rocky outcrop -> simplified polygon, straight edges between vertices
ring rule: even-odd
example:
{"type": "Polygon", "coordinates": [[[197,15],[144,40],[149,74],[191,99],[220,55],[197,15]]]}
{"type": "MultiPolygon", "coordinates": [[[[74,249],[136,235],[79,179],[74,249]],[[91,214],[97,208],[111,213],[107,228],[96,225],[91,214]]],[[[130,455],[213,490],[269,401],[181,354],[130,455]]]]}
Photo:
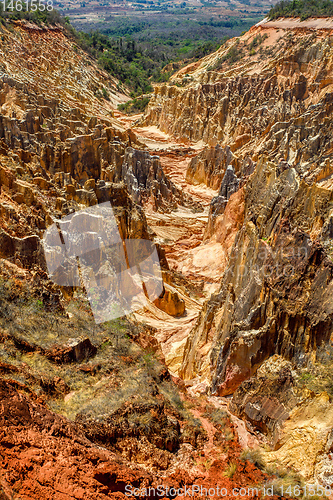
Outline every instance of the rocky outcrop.
{"type": "Polygon", "coordinates": [[[97,350],[96,346],[92,344],[89,338],[72,338],[74,339],[69,339],[66,345],[60,346],[59,345],[55,346],[50,350],[48,350],[45,354],[47,358],[57,363],[80,362],[88,359],[96,354],[97,350]]]}
{"type": "Polygon", "coordinates": [[[163,209],[177,208],[177,202],[184,204],[183,196],[180,190],[165,176],[158,156],[151,156],[148,152],[136,150],[132,148],[127,148],[125,153],[121,171],[119,178],[123,180],[127,187],[134,201],[141,203],[149,200],[154,210],[163,209]]]}
{"type": "MultiPolygon", "coordinates": [[[[165,484],[176,488],[198,483],[199,477],[204,487],[212,487],[215,483],[228,488],[240,487],[243,480],[255,485],[265,478],[264,474],[250,463],[246,463],[240,458],[241,450],[232,424],[223,411],[221,425],[209,420],[211,409],[200,403],[193,410],[193,399],[189,400],[190,412],[185,408],[177,387],[164,364],[157,360],[154,353],[158,354],[158,342],[152,342],[151,330],[122,318],[107,325],[95,325],[83,296],[77,295],[66,310],[46,309],[41,291],[47,276],[23,270],[7,262],[1,262],[0,331],[1,356],[0,369],[0,445],[2,474],[0,478],[0,495],[10,498],[19,490],[20,496],[32,499],[51,498],[55,500],[125,498],[125,484],[140,488],[165,484]],[[221,479],[221,470],[226,470],[231,460],[236,463],[240,474],[233,478],[221,479]],[[225,443],[224,431],[228,431],[228,447],[225,443]],[[206,468],[207,459],[212,461],[212,467],[206,468]],[[198,460],[198,464],[193,468],[193,460],[198,460]],[[14,362],[3,362],[10,357],[14,362]],[[207,430],[211,431],[211,437],[207,437],[207,430]],[[80,338],[82,331],[87,335],[80,338]]],[[[152,495],[143,493],[142,498],[148,500],[152,495]]]]}
{"type": "Polygon", "coordinates": [[[271,355],[277,354],[301,364],[306,362],[323,342],[328,342],[333,328],[333,312],[331,305],[333,266],[330,256],[325,250],[329,244],[329,233],[324,228],[329,224],[332,198],[332,191],[315,184],[310,185],[301,180],[294,168],[283,169],[262,158],[245,187],[245,221],[235,239],[220,290],[206,303],[195,327],[188,340],[185,350],[182,371],[184,378],[192,378],[201,374],[207,376],[207,364],[212,393],[223,395],[233,393],[242,382],[253,375],[258,367],[271,355]],[[208,365],[203,347],[207,342],[210,348],[208,365]]]}
{"type": "Polygon", "coordinates": [[[273,448],[280,437],[281,429],[286,419],[288,419],[291,411],[297,404],[306,398],[302,391],[297,389],[295,381],[295,374],[292,363],[278,355],[274,355],[263,363],[257,372],[255,376],[243,382],[234,393],[229,407],[231,412],[244,420],[254,429],[256,429],[268,436],[273,448]]]}
{"type": "Polygon", "coordinates": [[[29,267],[33,265],[37,265],[46,271],[46,266],[43,247],[40,239],[37,235],[28,236],[24,238],[18,238],[11,236],[4,231],[0,229],[0,258],[1,258],[21,263],[21,267],[29,267]]]}
{"type": "MultiPolygon", "coordinates": [[[[204,241],[200,244],[206,211],[198,223],[194,204],[165,175],[158,157],[147,152],[135,135],[114,119],[112,109],[118,98],[113,82],[93,64],[85,62],[83,54],[73,55],[72,44],[60,30],[26,28],[20,24],[3,27],[2,75],[0,81],[0,257],[6,260],[0,281],[1,371],[2,411],[2,451],[8,496],[20,486],[27,498],[58,498],[88,498],[123,497],[125,480],[147,485],[181,468],[176,484],[191,484],[199,478],[216,481],[231,460],[238,469],[234,479],[222,476],[228,487],[245,484],[245,479],[259,479],[255,466],[240,461],[238,445],[231,429],[223,431],[224,416],[208,407],[193,412],[209,435],[204,447],[204,433],[185,409],[165,365],[161,365],[154,355],[164,360],[156,339],[161,342],[166,363],[190,383],[193,395],[206,390],[213,396],[233,395],[229,409],[246,421],[249,427],[265,434],[275,448],[265,454],[266,463],[292,463],[307,477],[330,482],[329,462],[333,444],[330,429],[332,413],[329,397],[298,390],[294,368],[310,366],[332,338],[333,324],[333,215],[332,120],[332,50],[330,42],[322,35],[273,31],[263,40],[263,28],[257,27],[237,40],[231,40],[216,53],[177,73],[170,85],[158,85],[144,121],[181,137],[195,141],[203,139],[209,145],[189,163],[187,181],[220,190],[211,203],[204,241]],[[182,251],[185,275],[170,269],[164,293],[137,316],[144,322],[147,318],[168,323],[168,330],[139,332],[125,318],[99,326],[94,323],[86,297],[69,287],[63,290],[66,302],[41,269],[40,241],[45,230],[63,215],[110,200],[122,240],[158,238],[171,248],[175,242],[182,251]],[[216,442],[222,445],[203,477],[192,464],[198,457],[214,455],[216,442]],[[95,96],[103,84],[111,91],[111,104],[95,96]],[[180,203],[185,207],[173,227],[166,228],[180,203]],[[306,437],[307,458],[300,459],[301,435],[306,437]],[[255,38],[261,47],[255,55],[246,53],[255,38]],[[155,222],[153,235],[146,222],[144,208],[155,222]],[[134,465],[129,476],[121,464],[124,459],[134,465]],[[65,459],[66,471],[53,459],[54,455],[65,459]],[[205,296],[214,287],[214,292],[197,315],[205,296]],[[56,417],[44,404],[72,420],[56,417]],[[212,412],[219,422],[215,427],[208,419],[212,412]],[[96,444],[105,448],[102,455],[95,455],[96,444]],[[143,473],[135,464],[141,464],[152,473],[143,473]],[[48,48],[49,59],[40,56],[43,50],[48,48]],[[116,452],[119,467],[113,465],[116,452]],[[182,300],[174,291],[182,290],[182,300]],[[288,448],[296,451],[288,456],[288,448]]],[[[162,159],[165,172],[170,172],[179,150],[162,159]]],[[[179,179],[188,165],[185,157],[173,179],[179,179]]],[[[168,268],[163,250],[158,246],[160,262],[168,268]]],[[[190,186],[193,192],[209,194],[209,189],[190,186]]],[[[196,154],[192,145],[183,154],[196,154]]],[[[108,269],[98,269],[102,278],[108,269]]]]}
{"type": "Polygon", "coordinates": [[[15,179],[16,201],[30,206],[37,203],[35,187],[52,192],[52,181],[65,190],[57,195],[56,210],[62,211],[65,200],[86,206],[97,204],[101,198],[96,191],[96,181],[103,181],[110,184],[124,182],[128,187],[129,193],[137,204],[150,197],[155,209],[169,206],[174,207],[183,200],[182,193],[166,178],[157,157],[151,157],[148,152],[130,148],[143,146],[131,130],[126,130],[113,116],[113,110],[119,97],[115,79],[100,71],[94,63],[85,63],[85,55],[79,51],[80,57],[74,51],[71,41],[60,30],[27,30],[24,24],[19,24],[14,28],[19,35],[15,40],[14,51],[12,55],[11,32],[4,26],[3,71],[0,81],[0,137],[7,150],[13,150],[23,169],[22,174],[29,168],[33,170],[34,178],[31,183],[21,179],[15,179]],[[22,57],[20,73],[10,61],[10,57],[20,57],[21,52],[33,52],[34,64],[32,68],[26,57],[22,57]],[[45,65],[44,57],[36,57],[36,52],[46,49],[51,65],[45,65]],[[109,100],[98,98],[100,88],[108,88],[109,100]],[[62,85],[59,89],[58,71],[62,71],[62,85]]]}
{"type": "MultiPolygon", "coordinates": [[[[324,33],[280,30],[272,28],[266,30],[258,25],[239,38],[230,40],[214,53],[204,58],[198,63],[185,67],[173,76],[170,83],[156,86],[143,123],[159,126],[163,130],[186,140],[203,141],[210,145],[220,144],[223,149],[228,146],[235,157],[234,163],[250,156],[254,162],[263,151],[272,159],[281,157],[293,166],[315,164],[319,156],[331,149],[331,122],[330,117],[332,102],[331,90],[333,54],[329,39],[324,33]],[[256,46],[255,55],[250,55],[250,46],[255,40],[256,46]],[[230,54],[234,54],[235,61],[231,62],[230,54]],[[186,73],[189,78],[183,78],[186,73]]],[[[188,175],[203,182],[205,169],[211,170],[210,153],[208,149],[207,167],[204,159],[193,163],[188,175]]],[[[212,173],[212,184],[217,175],[212,173]]]]}
{"type": "Polygon", "coordinates": [[[218,195],[211,200],[207,225],[204,236],[204,241],[213,235],[215,228],[216,220],[219,216],[223,214],[228,201],[231,195],[237,191],[240,184],[239,180],[235,174],[234,169],[232,165],[228,165],[225,171],[218,195]]]}
{"type": "Polygon", "coordinates": [[[168,314],[172,316],[179,317],[183,315],[185,311],[185,301],[179,297],[179,295],[175,292],[165,289],[162,295],[154,301],[154,304],[160,309],[164,311],[168,314]]]}
{"type": "Polygon", "coordinates": [[[186,181],[194,185],[203,183],[213,189],[217,189],[220,187],[223,176],[228,165],[232,165],[233,158],[233,154],[227,145],[224,149],[218,144],[214,147],[207,148],[191,159],[186,174],[186,181]]]}
{"type": "Polygon", "coordinates": [[[316,394],[300,385],[301,376],[297,371],[297,367],[280,356],[274,355],[262,364],[255,376],[242,383],[233,395],[229,408],[232,412],[245,421],[247,426],[253,431],[259,431],[268,437],[271,449],[262,451],[262,456],[266,466],[273,467],[277,464],[281,467],[293,467],[299,471],[306,480],[317,481],[325,487],[332,484],[332,476],[331,456],[332,450],[332,421],[333,411],[330,399],[327,393],[316,394]]]}
{"type": "MultiPolygon", "coordinates": [[[[122,238],[152,239],[152,234],[148,229],[144,213],[139,203],[151,197],[155,209],[169,205],[173,206],[182,201],[182,195],[165,176],[157,158],[153,158],[146,152],[126,147],[131,144],[141,147],[133,131],[126,131],[118,121],[113,118],[113,108],[118,98],[114,79],[99,70],[93,62],[84,62],[84,55],[78,48],[74,51],[72,43],[61,30],[28,28],[20,22],[10,28],[3,25],[3,72],[0,81],[0,188],[3,196],[0,201],[1,219],[1,256],[27,268],[36,264],[45,269],[45,262],[41,241],[45,229],[57,219],[83,208],[110,201],[116,216],[122,238]],[[93,94],[99,86],[110,86],[110,101],[102,101],[93,94]],[[45,59],[36,55],[38,50],[46,50],[52,65],[45,63],[45,59]],[[23,53],[31,55],[22,57],[20,72],[12,61],[23,53]],[[63,87],[59,87],[58,70],[63,72],[63,87]],[[130,176],[133,166],[136,177],[130,176]],[[29,57],[33,57],[34,65],[30,64],[29,57]]],[[[167,266],[163,250],[158,249],[162,265],[167,266]]]]}
{"type": "MultiPolygon", "coordinates": [[[[92,439],[98,442],[104,434],[106,439],[100,445],[92,443],[84,434],[88,419],[73,423],[51,412],[42,401],[30,394],[24,394],[24,388],[17,382],[0,380],[1,401],[0,422],[1,443],[0,441],[2,474],[0,480],[0,493],[3,500],[11,499],[19,489],[21,496],[31,499],[50,498],[57,500],[85,499],[90,500],[127,499],[129,490],[135,492],[137,487],[141,498],[148,500],[161,484],[164,492],[173,488],[177,491],[186,485],[197,496],[198,480],[204,489],[219,487],[220,492],[241,488],[244,482],[260,490],[260,483],[267,477],[250,462],[244,462],[240,457],[240,450],[236,439],[229,440],[227,453],[221,453],[222,446],[216,448],[219,452],[208,469],[205,465],[212,455],[201,455],[196,458],[198,462],[194,474],[189,472],[188,467],[193,461],[188,454],[199,439],[200,430],[187,427],[184,431],[183,455],[173,464],[168,473],[155,471],[153,466],[148,470],[133,463],[133,459],[138,460],[152,461],[148,439],[142,448],[134,445],[135,440],[124,436],[123,449],[129,456],[130,465],[126,465],[126,459],[108,449],[110,445],[115,447],[112,431],[121,432],[121,425],[114,429],[109,421],[107,426],[95,421],[93,426],[88,427],[92,439]],[[221,470],[227,471],[231,459],[237,468],[239,474],[221,479],[221,470]],[[22,464],[26,471],[22,475],[22,464]]],[[[150,433],[149,439],[159,441],[161,449],[165,442],[169,449],[174,446],[173,441],[164,441],[170,430],[177,434],[177,428],[171,418],[167,419],[156,413],[161,407],[151,405],[151,415],[156,421],[160,436],[150,433]]],[[[134,403],[118,412],[118,417],[128,418],[127,431],[138,434],[143,432],[148,422],[151,428],[150,419],[134,421],[133,416],[144,417],[144,414],[137,413],[140,408],[134,403]]],[[[171,451],[160,449],[160,456],[155,452],[155,459],[159,469],[164,468],[163,453],[171,455],[171,451]]],[[[213,428],[223,441],[223,430],[213,428]]],[[[179,499],[184,495],[175,495],[174,499],[179,499]]]]}
{"type": "Polygon", "coordinates": [[[202,138],[210,146],[192,160],[187,174],[192,181],[216,184],[227,155],[233,169],[232,180],[225,175],[219,195],[211,203],[208,225],[204,234],[205,243],[219,241],[225,249],[225,270],[220,289],[206,302],[185,346],[181,375],[186,379],[196,378],[209,384],[212,394],[227,395],[234,393],[241,383],[253,376],[266,359],[276,353],[300,365],[305,364],[315,356],[319,346],[329,342],[333,329],[333,311],[329,304],[332,290],[331,231],[330,226],[332,203],[331,131],[332,97],[330,90],[333,71],[333,56],[329,39],[325,34],[254,27],[239,39],[229,41],[214,54],[208,56],[199,63],[182,69],[174,76],[172,84],[157,86],[143,123],[158,124],[164,130],[184,138],[196,141],[202,138]],[[246,203],[242,213],[234,202],[242,194],[246,203]],[[260,45],[253,58],[248,53],[250,43],[260,45]],[[229,182],[236,191],[229,199],[226,189],[229,182]],[[216,156],[222,167],[217,173],[216,156]]]}
{"type": "Polygon", "coordinates": [[[8,474],[2,476],[0,482],[2,498],[11,498],[15,491],[19,490],[22,497],[31,498],[52,498],[56,500],[78,498],[105,500],[118,493],[117,498],[125,498],[125,486],[127,482],[142,486],[150,483],[154,480],[150,474],[139,468],[129,468],[120,462],[116,456],[105,449],[92,445],[77,427],[65,419],[50,412],[39,399],[32,400],[22,392],[23,387],[17,382],[0,380],[1,407],[0,419],[2,470],[8,470],[8,474]],[[27,469],[20,479],[19,470],[24,462],[27,469]],[[60,454],[64,459],[59,460],[60,454]]]}
{"type": "Polygon", "coordinates": [[[92,177],[98,178],[105,163],[112,163],[123,154],[124,148],[119,148],[121,140],[126,143],[135,139],[134,134],[127,132],[112,116],[115,105],[119,98],[115,79],[98,69],[94,63],[87,60],[84,54],[78,47],[74,48],[72,41],[60,30],[27,28],[23,23],[17,23],[10,30],[8,26],[2,26],[2,45],[0,93],[0,136],[9,148],[14,150],[24,163],[35,162],[53,175],[57,172],[70,173],[77,181],[82,182],[92,177]],[[98,98],[102,88],[106,89],[110,96],[109,100],[98,98]],[[20,68],[15,65],[16,59],[21,61],[20,68]],[[45,60],[44,54],[48,54],[48,64],[45,60]],[[13,37],[13,31],[17,33],[17,37],[13,37]],[[59,78],[61,72],[61,83],[59,78]]]}
{"type": "Polygon", "coordinates": [[[268,467],[278,463],[283,467],[295,467],[305,479],[312,482],[314,480],[324,487],[331,488],[333,478],[332,463],[332,426],[333,410],[331,400],[326,392],[317,395],[311,394],[300,403],[293,408],[283,426],[280,438],[276,443],[275,448],[271,451],[267,451],[263,456],[268,467]]]}
{"type": "MultiPolygon", "coordinates": [[[[76,422],[85,434],[91,441],[96,442],[115,451],[122,451],[123,446],[125,441],[132,437],[148,437],[148,441],[159,450],[164,450],[173,453],[179,449],[180,431],[180,426],[178,421],[166,416],[163,403],[150,403],[146,404],[127,404],[115,412],[104,417],[95,418],[85,414],[78,414],[76,418],[76,422]],[[147,434],[145,421],[148,421],[150,429],[147,434]],[[149,417],[152,413],[155,418],[149,422],[149,417]]],[[[161,469],[167,468],[169,464],[171,456],[163,453],[158,453],[160,459],[166,462],[164,467],[161,462],[161,469]]]]}

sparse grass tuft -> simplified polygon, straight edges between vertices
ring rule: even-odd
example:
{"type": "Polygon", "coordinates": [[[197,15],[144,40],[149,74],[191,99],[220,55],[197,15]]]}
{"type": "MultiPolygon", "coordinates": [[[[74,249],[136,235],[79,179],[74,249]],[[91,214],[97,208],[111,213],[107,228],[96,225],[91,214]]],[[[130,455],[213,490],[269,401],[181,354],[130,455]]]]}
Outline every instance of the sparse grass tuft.
{"type": "Polygon", "coordinates": [[[308,389],[316,393],[324,392],[325,391],[333,398],[333,346],[326,344],[317,350],[317,361],[301,371],[298,381],[298,385],[308,389]]]}
{"type": "Polygon", "coordinates": [[[232,441],[230,440],[234,439],[234,434],[231,428],[229,427],[228,426],[225,430],[225,435],[224,433],[225,439],[228,441],[232,441]]]}
{"type": "Polygon", "coordinates": [[[289,469],[284,469],[271,467],[267,467],[265,471],[268,475],[275,475],[276,477],[267,482],[265,485],[266,490],[269,488],[273,488],[273,494],[281,497],[282,491],[286,492],[289,487],[291,492],[296,491],[296,487],[301,489],[303,482],[301,476],[295,472],[289,469]]]}
{"type": "Polygon", "coordinates": [[[207,412],[207,407],[204,416],[209,417],[211,421],[215,424],[217,424],[224,428],[225,424],[226,426],[227,412],[220,408],[214,408],[211,412],[207,412]]]}
{"type": "Polygon", "coordinates": [[[228,466],[226,470],[224,471],[223,475],[229,478],[232,478],[236,472],[237,468],[237,464],[233,462],[231,462],[228,466]]]}
{"type": "Polygon", "coordinates": [[[167,381],[163,381],[159,386],[160,391],[169,402],[169,403],[175,410],[179,412],[183,415],[190,415],[188,414],[190,413],[185,410],[184,404],[179,395],[178,391],[174,385],[167,381]]]}
{"type": "Polygon", "coordinates": [[[248,461],[252,463],[257,467],[262,470],[266,469],[265,468],[265,463],[261,453],[259,449],[245,449],[242,453],[240,458],[244,461],[248,461]]]}

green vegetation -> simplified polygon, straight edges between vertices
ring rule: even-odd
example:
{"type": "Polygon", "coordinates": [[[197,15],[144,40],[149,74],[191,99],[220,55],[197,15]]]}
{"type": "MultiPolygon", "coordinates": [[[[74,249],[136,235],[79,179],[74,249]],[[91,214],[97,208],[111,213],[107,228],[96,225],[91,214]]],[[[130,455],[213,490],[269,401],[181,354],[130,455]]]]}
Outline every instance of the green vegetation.
{"type": "Polygon", "coordinates": [[[145,110],[148,105],[150,99],[146,96],[142,96],[144,97],[139,97],[122,104],[118,105],[118,109],[128,114],[134,114],[141,113],[145,110]]]}
{"type": "Polygon", "coordinates": [[[236,62],[244,56],[242,49],[240,49],[235,45],[234,44],[229,50],[222,58],[221,60],[222,62],[227,61],[231,64],[235,63],[236,62]]]}
{"type": "Polygon", "coordinates": [[[308,389],[316,393],[327,392],[333,398],[333,346],[327,345],[318,349],[316,362],[301,371],[298,381],[298,385],[308,389]]]}
{"type": "MultiPolygon", "coordinates": [[[[237,62],[242,59],[247,55],[246,51],[248,51],[248,55],[252,56],[256,54],[256,48],[261,45],[268,35],[266,34],[262,36],[260,34],[255,36],[249,44],[243,42],[239,42],[239,39],[237,39],[236,43],[230,47],[230,49],[212,65],[207,68],[208,71],[217,71],[222,69],[224,63],[231,65],[237,62]]],[[[262,53],[262,48],[260,47],[258,51],[262,53]]]]}
{"type": "MultiPolygon", "coordinates": [[[[163,69],[168,63],[186,58],[186,62],[198,59],[218,48],[222,42],[218,41],[201,43],[192,41],[188,39],[181,40],[161,39],[139,42],[135,40],[127,33],[125,37],[105,34],[96,31],[91,33],[76,32],[76,40],[79,46],[96,59],[101,67],[131,89],[131,97],[134,98],[142,94],[150,93],[153,89],[151,83],[167,81],[172,73],[177,70],[177,66],[168,71],[163,69]]],[[[148,103],[147,97],[124,105],[123,110],[130,113],[141,112],[148,103]]],[[[120,30],[115,30],[116,34],[123,32],[120,30]]]]}
{"type": "Polygon", "coordinates": [[[279,17],[299,17],[304,20],[312,16],[316,17],[325,16],[333,16],[333,2],[329,0],[292,0],[290,1],[282,0],[275,5],[275,6],[271,8],[268,15],[270,19],[276,19],[279,17]]]}
{"type": "Polygon", "coordinates": [[[226,470],[225,470],[223,475],[229,478],[232,478],[236,472],[237,468],[237,464],[233,462],[228,465],[226,470]]]}
{"type": "MultiPolygon", "coordinates": [[[[38,25],[49,25],[60,24],[65,28],[68,34],[78,45],[73,47],[77,53],[79,46],[94,58],[102,68],[115,77],[123,84],[130,89],[132,98],[152,91],[152,82],[163,82],[168,80],[171,74],[184,64],[200,58],[217,49],[223,43],[216,38],[212,41],[202,39],[192,40],[188,31],[186,39],[183,34],[176,35],[172,33],[164,37],[159,36],[155,39],[146,34],[146,22],[132,25],[127,22],[107,29],[105,33],[94,31],[86,33],[75,30],[71,25],[68,17],[64,17],[56,10],[42,12],[38,10],[34,12],[4,10],[0,2],[0,22],[5,23],[11,20],[27,20],[38,25]],[[169,70],[162,69],[172,61],[181,61],[185,61],[169,70]],[[133,34],[143,32],[140,42],[134,39],[133,34]]],[[[124,110],[130,113],[141,112],[146,106],[148,102],[147,98],[126,104],[124,110]]],[[[100,99],[110,99],[106,88],[96,92],[96,97],[100,99]]]]}
{"type": "Polygon", "coordinates": [[[152,91],[152,87],[149,78],[153,76],[157,77],[158,65],[153,61],[148,53],[144,54],[133,40],[120,38],[115,40],[106,35],[96,32],[90,33],[76,32],[76,39],[78,44],[98,61],[99,65],[109,73],[118,79],[129,88],[132,89],[132,98],[143,93],[148,93],[152,91]]]}
{"type": "MultiPolygon", "coordinates": [[[[204,16],[194,20],[187,16],[187,8],[183,6],[178,9],[173,9],[171,17],[162,12],[156,13],[152,17],[109,16],[99,26],[99,31],[79,32],[71,25],[68,17],[64,17],[57,11],[38,11],[33,12],[4,10],[0,2],[0,22],[5,23],[9,20],[18,20],[25,19],[40,25],[61,24],[76,44],[75,51],[80,47],[96,59],[100,67],[119,80],[118,90],[122,91],[121,84],[130,89],[133,102],[124,104],[123,112],[131,113],[142,112],[147,104],[147,99],[135,100],[137,96],[152,92],[152,83],[166,82],[173,73],[183,66],[217,50],[230,37],[247,29],[260,18],[243,18],[228,16],[222,19],[204,16]]],[[[225,59],[232,63],[238,60],[243,55],[232,49],[225,59]]],[[[96,98],[109,100],[109,96],[106,89],[96,90],[96,98]]],[[[89,29],[90,24],[75,25],[79,28],[89,29]]],[[[145,3],[145,8],[149,9],[151,4],[145,3]]]]}

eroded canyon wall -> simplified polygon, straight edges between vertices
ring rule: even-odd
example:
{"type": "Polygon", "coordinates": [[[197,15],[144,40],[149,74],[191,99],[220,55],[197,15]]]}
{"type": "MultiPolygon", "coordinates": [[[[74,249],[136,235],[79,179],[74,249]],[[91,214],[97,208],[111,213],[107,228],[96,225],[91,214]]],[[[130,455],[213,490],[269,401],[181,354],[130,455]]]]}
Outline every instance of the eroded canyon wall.
{"type": "MultiPolygon", "coordinates": [[[[61,27],[39,27],[25,21],[1,25],[0,77],[0,186],[2,191],[1,204],[1,244],[0,256],[24,266],[40,265],[45,269],[40,240],[46,228],[53,223],[54,217],[59,218],[81,208],[111,200],[119,226],[121,237],[151,239],[153,234],[148,228],[142,204],[150,200],[153,210],[169,209],[184,201],[184,195],[165,176],[158,157],[142,150],[144,146],[130,129],[126,129],[113,115],[116,104],[126,97],[117,90],[117,80],[99,69],[96,63],[82,51],[61,27]]],[[[165,258],[160,250],[162,264],[167,266],[165,258]]]]}
{"type": "Polygon", "coordinates": [[[332,332],[332,271],[330,226],[332,205],[332,191],[315,184],[310,185],[300,178],[295,169],[291,168],[279,172],[278,167],[263,157],[245,187],[245,218],[243,226],[237,234],[223,278],[220,290],[205,305],[198,322],[186,346],[182,370],[183,377],[190,378],[205,374],[210,378],[212,392],[221,395],[233,393],[241,381],[251,376],[264,360],[274,353],[281,354],[288,359],[296,359],[300,364],[324,341],[328,341],[332,332]],[[210,343],[210,356],[202,355],[200,348],[210,343]]]}
{"type": "MultiPolygon", "coordinates": [[[[333,51],[330,31],[302,32],[295,30],[278,30],[255,27],[241,37],[228,41],[218,51],[191,65],[185,67],[173,76],[170,83],[157,86],[144,120],[144,124],[153,124],[170,133],[185,140],[202,141],[206,144],[227,146],[239,159],[249,155],[254,162],[264,150],[271,159],[283,158],[293,165],[313,162],[319,150],[330,142],[330,125],[329,112],[331,104],[333,51]],[[255,41],[256,51],[251,53],[251,45],[255,41]]],[[[198,173],[199,182],[204,181],[198,173]]],[[[214,174],[208,183],[213,182],[214,174]]]]}
{"type": "Polygon", "coordinates": [[[186,178],[194,184],[203,183],[210,186],[239,191],[229,197],[222,194],[212,200],[205,240],[220,240],[223,246],[232,231],[227,262],[220,289],[206,303],[186,344],[181,374],[186,379],[206,380],[212,393],[221,395],[232,394],[242,381],[252,376],[265,359],[276,353],[302,364],[314,354],[321,343],[329,341],[332,330],[332,270],[331,247],[332,173],[333,39],[329,30],[307,31],[255,27],[238,39],[230,40],[215,53],[179,71],[168,85],[157,86],[144,120],[145,124],[154,124],[184,140],[202,141],[208,145],[189,165],[186,178]],[[245,202],[243,223],[233,200],[243,192],[245,202]],[[236,210],[240,226],[236,229],[234,222],[236,210]],[[228,179],[229,168],[233,171],[234,179],[228,179]]]}

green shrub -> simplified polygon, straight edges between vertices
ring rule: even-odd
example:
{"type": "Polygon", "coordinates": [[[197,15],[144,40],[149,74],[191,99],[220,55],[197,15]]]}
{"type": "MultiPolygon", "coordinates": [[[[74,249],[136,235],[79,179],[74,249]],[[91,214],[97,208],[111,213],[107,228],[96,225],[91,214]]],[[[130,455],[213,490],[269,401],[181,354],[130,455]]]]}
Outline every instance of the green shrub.
{"type": "Polygon", "coordinates": [[[134,114],[141,113],[145,110],[149,103],[150,99],[148,96],[146,96],[139,98],[139,97],[122,104],[118,105],[118,109],[121,111],[125,112],[127,114],[134,114]]]}
{"type": "Polygon", "coordinates": [[[102,94],[104,99],[109,100],[110,100],[109,93],[103,86],[102,90],[102,94]]]}
{"type": "Polygon", "coordinates": [[[237,44],[235,45],[233,45],[225,55],[221,58],[221,62],[227,61],[230,64],[232,64],[236,62],[242,58],[243,56],[244,58],[244,54],[241,48],[238,47],[237,44]]]}
{"type": "Polygon", "coordinates": [[[333,16],[333,2],[329,0],[282,0],[271,8],[268,14],[270,19],[276,19],[280,17],[299,17],[304,20],[312,16],[333,16]]]}

